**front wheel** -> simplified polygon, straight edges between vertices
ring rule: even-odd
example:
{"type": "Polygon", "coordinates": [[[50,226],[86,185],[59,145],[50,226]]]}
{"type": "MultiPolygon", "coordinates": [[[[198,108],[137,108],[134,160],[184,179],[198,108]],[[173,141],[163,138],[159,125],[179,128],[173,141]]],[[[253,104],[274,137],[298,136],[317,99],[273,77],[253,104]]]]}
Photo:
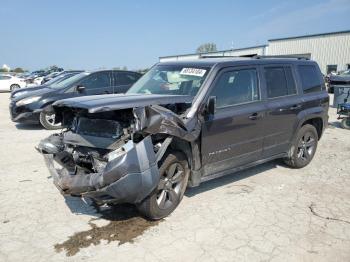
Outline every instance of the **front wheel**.
{"type": "Polygon", "coordinates": [[[293,168],[300,168],[304,167],[310,163],[313,158],[317,148],[318,140],[318,134],[316,129],[313,125],[307,124],[300,128],[294,141],[291,147],[291,155],[289,158],[285,159],[285,163],[289,166],[293,168]]]}
{"type": "Polygon", "coordinates": [[[350,129],[350,117],[346,117],[348,118],[343,118],[341,122],[341,124],[342,128],[346,129],[350,129]]]}
{"type": "Polygon", "coordinates": [[[137,206],[138,210],[145,216],[153,220],[157,220],[165,217],[174,211],[181,201],[187,186],[189,175],[189,169],[187,159],[183,153],[176,151],[170,153],[166,156],[159,169],[160,175],[159,183],[156,189],[144,200],[137,206]]]}
{"type": "Polygon", "coordinates": [[[55,123],[55,114],[50,114],[46,112],[41,112],[40,115],[40,122],[42,126],[46,129],[51,130],[60,129],[61,127],[61,123],[55,123]]]}

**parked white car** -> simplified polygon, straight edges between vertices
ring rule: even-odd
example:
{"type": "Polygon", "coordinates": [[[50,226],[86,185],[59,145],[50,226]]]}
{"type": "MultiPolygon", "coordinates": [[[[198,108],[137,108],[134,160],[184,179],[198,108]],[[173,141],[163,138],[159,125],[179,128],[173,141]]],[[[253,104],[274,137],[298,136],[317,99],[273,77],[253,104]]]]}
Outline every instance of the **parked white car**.
{"type": "Polygon", "coordinates": [[[8,75],[1,75],[0,73],[0,91],[11,91],[20,88],[26,87],[26,83],[25,80],[14,76],[8,75]]]}

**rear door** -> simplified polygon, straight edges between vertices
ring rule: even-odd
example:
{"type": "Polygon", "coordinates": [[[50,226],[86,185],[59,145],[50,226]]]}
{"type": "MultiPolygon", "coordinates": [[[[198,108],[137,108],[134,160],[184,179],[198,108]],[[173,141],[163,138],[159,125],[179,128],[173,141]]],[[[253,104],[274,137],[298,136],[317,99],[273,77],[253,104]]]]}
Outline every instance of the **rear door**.
{"type": "Polygon", "coordinates": [[[129,90],[129,89],[140,77],[140,75],[136,73],[132,72],[114,71],[113,74],[113,92],[116,93],[124,93],[129,90]]]}
{"type": "Polygon", "coordinates": [[[214,115],[206,116],[206,120],[202,127],[202,159],[205,166],[205,175],[209,175],[258,160],[261,156],[262,150],[263,136],[264,102],[261,100],[260,87],[257,67],[253,66],[247,67],[233,67],[222,70],[213,82],[213,88],[209,94],[216,97],[216,110],[214,115]]]}
{"type": "Polygon", "coordinates": [[[85,95],[93,95],[108,94],[112,94],[113,92],[112,82],[111,77],[111,72],[109,71],[103,71],[99,72],[96,72],[91,74],[82,80],[80,81],[78,85],[86,88],[80,93],[79,94],[84,96],[85,95]]]}
{"type": "Polygon", "coordinates": [[[288,64],[284,65],[278,64],[276,65],[262,66],[262,73],[266,90],[267,107],[266,118],[264,124],[265,137],[264,142],[263,157],[265,158],[288,151],[297,120],[297,115],[302,109],[302,100],[297,87],[297,83],[295,79],[296,72],[293,66],[288,64]]]}

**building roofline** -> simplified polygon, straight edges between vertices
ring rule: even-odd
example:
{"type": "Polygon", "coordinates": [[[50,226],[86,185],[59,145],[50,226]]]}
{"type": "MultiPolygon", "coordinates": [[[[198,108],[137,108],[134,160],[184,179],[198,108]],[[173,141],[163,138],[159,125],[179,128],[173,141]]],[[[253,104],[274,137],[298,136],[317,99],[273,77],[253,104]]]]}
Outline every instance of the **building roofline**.
{"type": "Polygon", "coordinates": [[[254,48],[267,47],[267,44],[263,45],[260,45],[247,47],[231,49],[221,50],[208,52],[200,53],[190,53],[186,54],[174,55],[162,56],[158,58],[166,58],[182,56],[190,56],[194,55],[209,54],[224,52],[237,51],[250,49],[254,48]]]}
{"type": "Polygon", "coordinates": [[[290,37],[281,38],[269,39],[268,42],[277,41],[293,39],[305,38],[312,37],[325,36],[330,35],[341,34],[345,34],[350,33],[350,30],[346,30],[344,31],[340,31],[324,33],[314,34],[298,36],[290,37]]]}

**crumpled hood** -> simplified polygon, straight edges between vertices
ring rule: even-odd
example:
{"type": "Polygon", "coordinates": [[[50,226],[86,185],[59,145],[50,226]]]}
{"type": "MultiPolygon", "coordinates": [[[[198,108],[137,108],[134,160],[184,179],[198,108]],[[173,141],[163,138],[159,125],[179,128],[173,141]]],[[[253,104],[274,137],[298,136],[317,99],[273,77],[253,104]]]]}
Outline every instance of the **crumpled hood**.
{"type": "Polygon", "coordinates": [[[182,95],[170,95],[148,94],[116,94],[112,95],[108,95],[101,95],[87,96],[75,98],[66,99],[57,101],[53,104],[54,108],[63,107],[79,108],[88,110],[89,113],[94,113],[106,111],[111,111],[121,109],[134,108],[139,107],[143,107],[151,105],[161,105],[181,103],[191,103],[193,98],[194,97],[182,95]]]}

